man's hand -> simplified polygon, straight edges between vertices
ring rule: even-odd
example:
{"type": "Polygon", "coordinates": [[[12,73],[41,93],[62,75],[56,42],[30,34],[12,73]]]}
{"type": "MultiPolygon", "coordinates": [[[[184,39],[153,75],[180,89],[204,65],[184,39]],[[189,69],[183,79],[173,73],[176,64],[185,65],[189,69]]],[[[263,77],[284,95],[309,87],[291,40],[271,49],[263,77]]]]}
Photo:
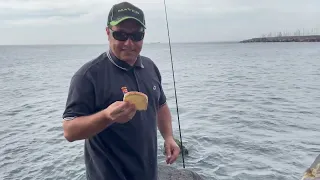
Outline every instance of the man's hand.
{"type": "Polygon", "coordinates": [[[120,101],[116,101],[107,108],[104,111],[106,118],[112,121],[113,122],[121,123],[125,123],[131,120],[136,113],[136,109],[135,105],[129,102],[120,101]]]}
{"type": "Polygon", "coordinates": [[[165,139],[164,146],[165,146],[166,158],[166,163],[169,164],[173,164],[171,163],[175,162],[179,155],[180,151],[180,150],[179,146],[178,146],[173,138],[174,137],[167,137],[169,138],[165,139]]]}
{"type": "Polygon", "coordinates": [[[78,117],[73,120],[68,121],[66,120],[63,121],[64,137],[70,142],[77,140],[86,139],[91,137],[104,130],[105,128],[114,123],[125,123],[131,120],[135,114],[136,110],[135,105],[128,102],[121,101],[117,101],[112,104],[105,109],[94,114],[88,116],[84,116],[78,117]]]}

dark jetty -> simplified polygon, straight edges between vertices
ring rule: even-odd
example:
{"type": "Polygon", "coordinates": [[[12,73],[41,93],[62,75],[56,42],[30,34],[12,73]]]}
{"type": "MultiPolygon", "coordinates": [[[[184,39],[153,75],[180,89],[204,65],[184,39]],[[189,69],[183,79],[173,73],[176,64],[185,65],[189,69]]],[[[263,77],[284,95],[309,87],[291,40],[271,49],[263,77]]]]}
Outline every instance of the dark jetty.
{"type": "Polygon", "coordinates": [[[240,41],[240,43],[248,43],[265,42],[320,42],[320,35],[311,35],[307,36],[288,36],[270,37],[266,37],[254,38],[246,40],[240,41]]]}

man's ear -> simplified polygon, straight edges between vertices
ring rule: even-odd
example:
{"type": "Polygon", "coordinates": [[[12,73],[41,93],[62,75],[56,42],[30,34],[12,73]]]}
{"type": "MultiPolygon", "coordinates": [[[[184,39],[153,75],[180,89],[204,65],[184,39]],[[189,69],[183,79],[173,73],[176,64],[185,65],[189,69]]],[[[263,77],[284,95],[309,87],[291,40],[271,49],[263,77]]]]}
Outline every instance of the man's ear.
{"type": "Polygon", "coordinates": [[[106,31],[108,39],[109,41],[110,39],[110,31],[109,27],[106,27],[106,31]]]}
{"type": "Polygon", "coordinates": [[[109,27],[106,27],[106,31],[108,36],[110,35],[110,31],[109,27]]]}

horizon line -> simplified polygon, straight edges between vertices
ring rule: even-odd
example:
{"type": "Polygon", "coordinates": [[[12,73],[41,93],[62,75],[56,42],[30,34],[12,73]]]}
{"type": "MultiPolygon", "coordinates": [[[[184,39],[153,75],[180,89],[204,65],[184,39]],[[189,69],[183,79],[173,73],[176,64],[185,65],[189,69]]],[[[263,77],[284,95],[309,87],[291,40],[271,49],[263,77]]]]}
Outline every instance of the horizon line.
{"type": "MultiPolygon", "coordinates": [[[[60,43],[44,44],[38,43],[40,44],[0,44],[0,46],[47,46],[64,45],[108,45],[108,43],[74,43],[76,44],[70,43],[60,43]]],[[[171,42],[171,44],[187,44],[204,43],[237,43],[240,41],[191,41],[189,42],[171,42]]],[[[144,44],[169,44],[169,42],[144,42],[144,44]]]]}

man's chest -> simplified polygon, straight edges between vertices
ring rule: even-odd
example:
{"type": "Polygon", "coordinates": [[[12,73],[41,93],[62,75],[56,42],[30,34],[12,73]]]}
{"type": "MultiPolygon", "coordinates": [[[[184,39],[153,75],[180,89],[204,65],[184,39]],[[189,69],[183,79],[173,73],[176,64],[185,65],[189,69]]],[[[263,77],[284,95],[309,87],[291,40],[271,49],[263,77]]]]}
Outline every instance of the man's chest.
{"type": "Polygon", "coordinates": [[[102,82],[96,85],[96,105],[99,109],[103,109],[111,104],[116,101],[122,101],[123,99],[124,91],[138,91],[144,93],[148,96],[148,108],[154,110],[158,108],[159,100],[161,91],[160,90],[161,86],[160,81],[158,77],[155,72],[144,70],[146,69],[134,69],[129,71],[119,70],[114,70],[109,72],[104,75],[106,77],[100,77],[102,82]]]}

